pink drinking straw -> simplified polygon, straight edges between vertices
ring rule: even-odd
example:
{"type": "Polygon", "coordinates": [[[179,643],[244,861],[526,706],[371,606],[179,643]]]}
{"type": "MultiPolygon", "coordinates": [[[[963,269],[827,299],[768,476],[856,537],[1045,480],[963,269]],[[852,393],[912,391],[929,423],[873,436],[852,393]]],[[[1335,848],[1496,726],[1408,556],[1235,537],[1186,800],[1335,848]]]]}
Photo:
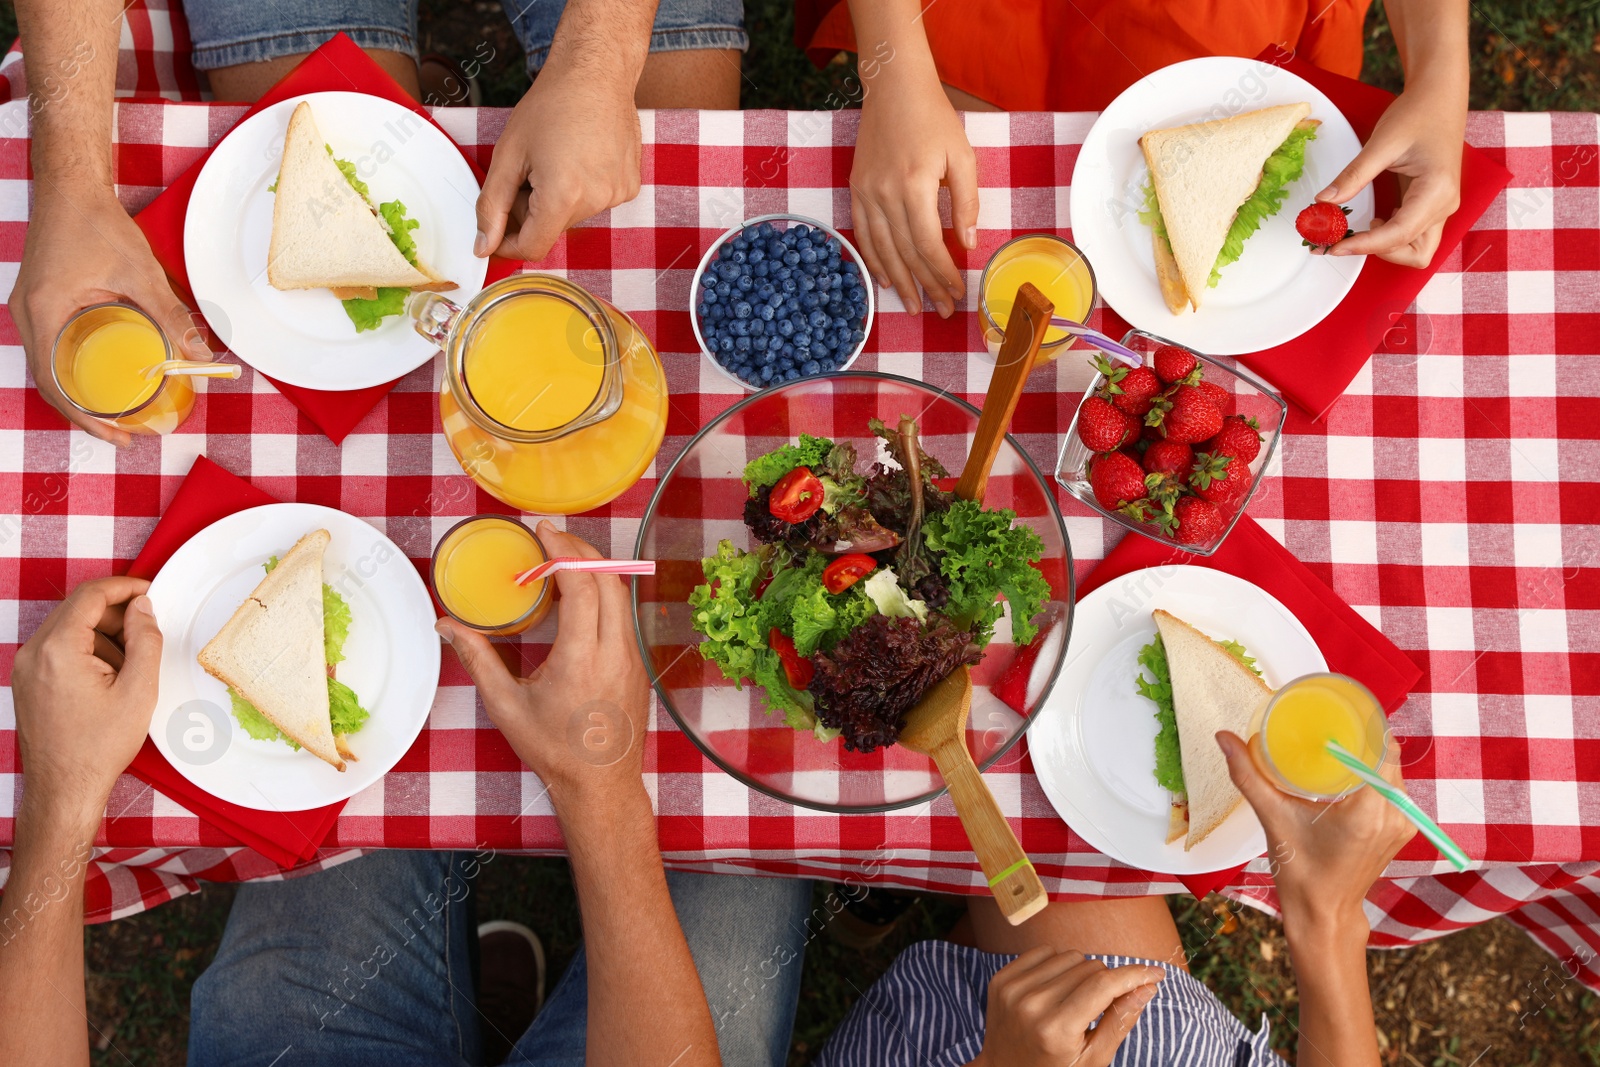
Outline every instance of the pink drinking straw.
{"type": "Polygon", "coordinates": [[[575,557],[554,557],[517,575],[513,582],[521,587],[560,571],[580,571],[592,573],[605,573],[623,575],[655,575],[656,561],[646,560],[610,560],[575,557]]]}

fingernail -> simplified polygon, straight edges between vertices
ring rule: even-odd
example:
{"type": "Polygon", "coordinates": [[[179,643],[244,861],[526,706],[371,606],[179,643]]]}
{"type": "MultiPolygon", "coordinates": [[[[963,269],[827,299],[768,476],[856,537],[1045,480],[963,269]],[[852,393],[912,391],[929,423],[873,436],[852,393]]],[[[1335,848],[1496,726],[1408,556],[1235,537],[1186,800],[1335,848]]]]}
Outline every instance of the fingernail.
{"type": "Polygon", "coordinates": [[[1130,994],[1130,1003],[1133,1008],[1141,1008],[1149,1003],[1155,996],[1157,992],[1157,986],[1151,985],[1141,987],[1130,994]]]}
{"type": "Polygon", "coordinates": [[[546,519],[541,519],[538,523],[536,529],[541,533],[554,533],[559,532],[550,520],[546,519]]]}
{"type": "Polygon", "coordinates": [[[1218,731],[1214,736],[1226,759],[1230,762],[1238,755],[1239,747],[1237,742],[1232,735],[1225,731],[1218,731]]]}
{"type": "Polygon", "coordinates": [[[133,599],[130,605],[130,609],[137,611],[149,613],[153,613],[153,605],[148,595],[141,595],[133,599]]]}
{"type": "Polygon", "coordinates": [[[484,258],[488,253],[488,244],[486,236],[482,231],[478,231],[475,236],[474,247],[474,256],[478,258],[484,258]]]}
{"type": "Polygon", "coordinates": [[[968,249],[975,249],[976,245],[976,241],[977,231],[975,226],[969,226],[963,233],[963,245],[968,249]]]}
{"type": "Polygon", "coordinates": [[[437,634],[448,643],[453,644],[455,634],[453,628],[448,620],[442,618],[437,620],[434,628],[437,634]]]}
{"type": "Polygon", "coordinates": [[[1331,185],[1318,192],[1314,199],[1321,201],[1327,200],[1333,198],[1336,194],[1338,190],[1337,185],[1331,185]]]}

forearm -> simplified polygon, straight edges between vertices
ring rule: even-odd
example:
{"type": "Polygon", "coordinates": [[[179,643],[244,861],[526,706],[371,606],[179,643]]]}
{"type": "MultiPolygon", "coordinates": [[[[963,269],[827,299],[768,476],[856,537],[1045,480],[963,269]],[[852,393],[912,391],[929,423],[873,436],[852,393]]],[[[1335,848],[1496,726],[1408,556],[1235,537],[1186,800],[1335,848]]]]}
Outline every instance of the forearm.
{"type": "Polygon", "coordinates": [[[10,877],[0,901],[0,1019],[27,1020],[27,1025],[0,1026],[0,1063],[88,1064],[89,1058],[85,1003],[82,917],[84,876],[104,806],[85,805],[69,812],[65,806],[31,802],[26,785],[17,821],[10,877]]]}
{"type": "Polygon", "coordinates": [[[894,88],[911,87],[940,92],[940,81],[922,21],[923,4],[918,0],[849,0],[849,8],[855,32],[858,57],[858,72],[867,94],[874,87],[894,88]]]}
{"type": "MultiPolygon", "coordinates": [[[[1407,91],[1422,90],[1439,96],[1442,106],[1447,104],[1465,116],[1469,76],[1468,49],[1468,6],[1466,0],[1388,0],[1385,8],[1405,75],[1407,91]]],[[[1441,119],[1450,120],[1452,116],[1440,115],[1441,119]]]]}
{"type": "Polygon", "coordinates": [[[577,818],[562,818],[580,908],[587,958],[589,1003],[586,1060],[591,1065],[628,1065],[632,1067],[687,1067],[720,1064],[716,1033],[700,981],[668,892],[648,796],[641,787],[620,805],[610,805],[604,819],[581,809],[577,818]]]}
{"type": "Polygon", "coordinates": [[[658,0],[569,0],[561,16],[545,66],[583,71],[586,77],[632,94],[647,55],[658,0]]]}
{"type": "Polygon", "coordinates": [[[1299,921],[1286,907],[1285,924],[1291,960],[1299,992],[1299,1039],[1297,1064],[1304,1067],[1377,1067],[1379,1058],[1366,964],[1367,921],[1360,911],[1346,917],[1299,921]]]}
{"type": "Polygon", "coordinates": [[[88,190],[110,192],[113,184],[111,153],[113,100],[123,3],[119,0],[79,0],[70,4],[54,0],[17,0],[16,10],[32,104],[32,161],[39,192],[68,194],[88,190]]]}

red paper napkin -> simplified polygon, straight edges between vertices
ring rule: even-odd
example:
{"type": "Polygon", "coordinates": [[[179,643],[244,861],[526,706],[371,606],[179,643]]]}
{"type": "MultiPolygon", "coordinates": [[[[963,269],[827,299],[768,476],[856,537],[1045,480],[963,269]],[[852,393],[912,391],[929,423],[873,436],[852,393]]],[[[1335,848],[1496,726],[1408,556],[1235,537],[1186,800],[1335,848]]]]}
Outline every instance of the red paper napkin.
{"type": "MultiPolygon", "coordinates": [[[[258,101],[240,121],[282,100],[309,93],[328,91],[351,91],[369,94],[407,107],[437,127],[430,115],[344,33],[339,33],[301,62],[258,101]]],[[[154,255],[194,306],[183,254],[185,216],[195,182],[215,146],[134,218],[148,239],[154,255]]],[[[337,445],[394,386],[394,382],[355,391],[317,391],[267,379],[337,445]]],[[[513,261],[491,260],[488,282],[512,273],[517,266],[513,261]]],[[[484,174],[473,158],[463,151],[463,156],[481,183],[484,174]]]]}
{"type": "MultiPolygon", "coordinates": [[[[292,867],[313,858],[345,802],[297,812],[262,811],[235,805],[206,793],[180,774],[148,739],[128,769],[136,777],[175,800],[232,839],[250,847],[281,866],[292,867]]],[[[277,502],[274,498],[200,455],[127,573],[137,578],[152,578],[164,563],[183,544],[213,522],[244,509],[277,502]]]]}
{"type": "MultiPolygon", "coordinates": [[[[1423,673],[1409,657],[1344,602],[1341,598],[1247,515],[1242,516],[1221,547],[1210,557],[1199,557],[1143,536],[1127,535],[1090,574],[1078,589],[1078,598],[1132,571],[1166,565],[1183,564],[1213,568],[1245,579],[1278,599],[1307,628],[1332,670],[1363,682],[1389,714],[1399,707],[1423,673]]],[[[1178,878],[1198,898],[1231,882],[1243,867],[1178,878]]]]}
{"type": "MultiPolygon", "coordinates": [[[[1408,268],[1368,256],[1356,282],[1337,308],[1317,325],[1299,337],[1274,348],[1238,357],[1240,362],[1263,376],[1315,419],[1320,419],[1341,395],[1374,352],[1392,338],[1406,335],[1401,318],[1422,288],[1511,179],[1510,171],[1484,152],[1464,144],[1459,208],[1445,223],[1441,242],[1428,268],[1408,268]]],[[[1320,68],[1279,47],[1271,45],[1255,58],[1292,71],[1323,92],[1344,114],[1364,144],[1379,119],[1395,97],[1391,93],[1320,68]]],[[[1390,174],[1375,184],[1378,217],[1390,218],[1397,202],[1397,186],[1390,174]]]]}

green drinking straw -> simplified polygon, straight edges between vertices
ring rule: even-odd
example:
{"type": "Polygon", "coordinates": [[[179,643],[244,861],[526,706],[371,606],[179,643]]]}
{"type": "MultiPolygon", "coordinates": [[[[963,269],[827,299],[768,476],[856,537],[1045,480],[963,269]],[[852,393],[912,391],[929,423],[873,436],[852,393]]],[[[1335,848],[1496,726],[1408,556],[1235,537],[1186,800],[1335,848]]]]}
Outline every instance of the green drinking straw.
{"type": "Polygon", "coordinates": [[[1353,755],[1336,741],[1330,739],[1326,745],[1327,751],[1342,764],[1378,792],[1411,821],[1458,871],[1465,871],[1470,863],[1466,854],[1406,793],[1383,778],[1371,767],[1353,755]]]}

